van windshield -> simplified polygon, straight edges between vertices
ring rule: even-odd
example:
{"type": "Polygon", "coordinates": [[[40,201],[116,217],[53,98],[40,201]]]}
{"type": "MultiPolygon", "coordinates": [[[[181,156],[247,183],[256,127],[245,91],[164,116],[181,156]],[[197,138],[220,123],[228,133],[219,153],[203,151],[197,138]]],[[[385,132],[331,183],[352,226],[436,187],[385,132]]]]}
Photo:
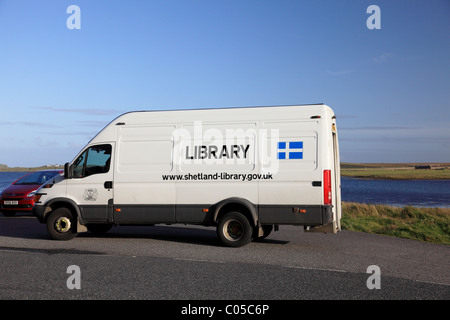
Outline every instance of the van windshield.
{"type": "Polygon", "coordinates": [[[14,185],[41,185],[45,183],[45,182],[59,174],[59,172],[57,171],[41,171],[39,172],[35,172],[25,176],[17,181],[14,185]]]}

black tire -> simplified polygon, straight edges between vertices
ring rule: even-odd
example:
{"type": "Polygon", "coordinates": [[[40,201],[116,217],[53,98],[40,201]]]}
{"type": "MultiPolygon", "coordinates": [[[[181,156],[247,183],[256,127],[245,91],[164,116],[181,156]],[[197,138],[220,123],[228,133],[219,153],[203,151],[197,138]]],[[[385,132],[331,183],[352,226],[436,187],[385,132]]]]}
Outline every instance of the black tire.
{"type": "Polygon", "coordinates": [[[253,230],[247,218],[242,214],[238,212],[229,212],[221,218],[217,227],[217,234],[219,239],[225,246],[232,247],[238,247],[243,246],[247,244],[252,240],[253,230]]]}
{"type": "Polygon", "coordinates": [[[113,224],[105,223],[106,224],[100,223],[98,224],[87,224],[86,226],[89,231],[95,234],[103,234],[107,232],[112,228],[113,224]]]}
{"type": "Polygon", "coordinates": [[[273,229],[273,225],[262,225],[263,233],[263,235],[262,236],[258,236],[257,237],[259,229],[255,229],[255,234],[254,241],[260,241],[264,239],[268,236],[269,236],[273,229]]]}
{"type": "Polygon", "coordinates": [[[73,216],[71,212],[68,208],[61,207],[51,212],[47,220],[47,230],[52,239],[59,240],[68,240],[73,239],[77,235],[76,230],[76,220],[73,216]]]}

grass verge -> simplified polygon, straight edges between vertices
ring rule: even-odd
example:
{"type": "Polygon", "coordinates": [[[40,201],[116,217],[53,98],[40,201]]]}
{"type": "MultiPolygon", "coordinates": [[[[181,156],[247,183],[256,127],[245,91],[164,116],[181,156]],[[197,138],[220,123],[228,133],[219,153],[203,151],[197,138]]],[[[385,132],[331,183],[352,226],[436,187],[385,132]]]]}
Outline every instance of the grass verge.
{"type": "Polygon", "coordinates": [[[402,238],[411,239],[440,244],[450,245],[450,209],[444,208],[421,208],[408,206],[404,208],[381,205],[365,204],[349,202],[342,202],[342,209],[343,215],[341,220],[342,228],[346,230],[393,236],[402,238]]]}

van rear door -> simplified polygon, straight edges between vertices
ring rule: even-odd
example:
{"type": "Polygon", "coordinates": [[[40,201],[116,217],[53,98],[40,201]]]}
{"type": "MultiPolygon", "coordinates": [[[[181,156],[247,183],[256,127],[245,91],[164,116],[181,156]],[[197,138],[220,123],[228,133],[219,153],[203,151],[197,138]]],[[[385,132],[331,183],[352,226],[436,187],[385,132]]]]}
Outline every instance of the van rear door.
{"type": "Polygon", "coordinates": [[[331,170],[327,169],[323,171],[323,179],[322,183],[323,197],[323,201],[324,205],[331,205],[332,215],[332,222],[328,224],[307,229],[305,231],[313,232],[336,233],[341,230],[341,225],[340,221],[341,217],[341,194],[340,171],[340,167],[339,150],[337,133],[335,124],[333,122],[331,135],[332,141],[332,145],[331,143],[332,150],[329,150],[332,162],[331,166],[331,170]]]}
{"type": "Polygon", "coordinates": [[[339,150],[337,133],[335,123],[332,127],[333,129],[332,135],[333,139],[333,144],[334,166],[334,174],[333,179],[332,190],[334,194],[333,212],[335,216],[335,222],[333,227],[335,233],[341,230],[341,225],[340,221],[342,213],[341,210],[341,193],[340,170],[340,165],[339,150]]]}

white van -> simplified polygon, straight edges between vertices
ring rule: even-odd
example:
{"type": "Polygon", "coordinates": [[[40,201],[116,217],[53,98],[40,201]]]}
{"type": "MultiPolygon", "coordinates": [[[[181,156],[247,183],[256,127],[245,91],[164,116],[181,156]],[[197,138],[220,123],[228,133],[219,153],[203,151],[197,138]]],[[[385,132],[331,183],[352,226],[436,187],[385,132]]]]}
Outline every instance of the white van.
{"type": "Polygon", "coordinates": [[[218,237],[224,245],[237,247],[265,237],[280,225],[292,225],[305,226],[305,230],[336,233],[340,230],[341,206],[339,157],[336,118],[330,106],[312,105],[132,112],[121,115],[99,132],[75,158],[72,162],[65,165],[65,174],[50,181],[37,191],[33,212],[41,223],[46,223],[50,237],[67,241],[83,231],[106,232],[114,225],[192,224],[217,227],[218,237]]]}

